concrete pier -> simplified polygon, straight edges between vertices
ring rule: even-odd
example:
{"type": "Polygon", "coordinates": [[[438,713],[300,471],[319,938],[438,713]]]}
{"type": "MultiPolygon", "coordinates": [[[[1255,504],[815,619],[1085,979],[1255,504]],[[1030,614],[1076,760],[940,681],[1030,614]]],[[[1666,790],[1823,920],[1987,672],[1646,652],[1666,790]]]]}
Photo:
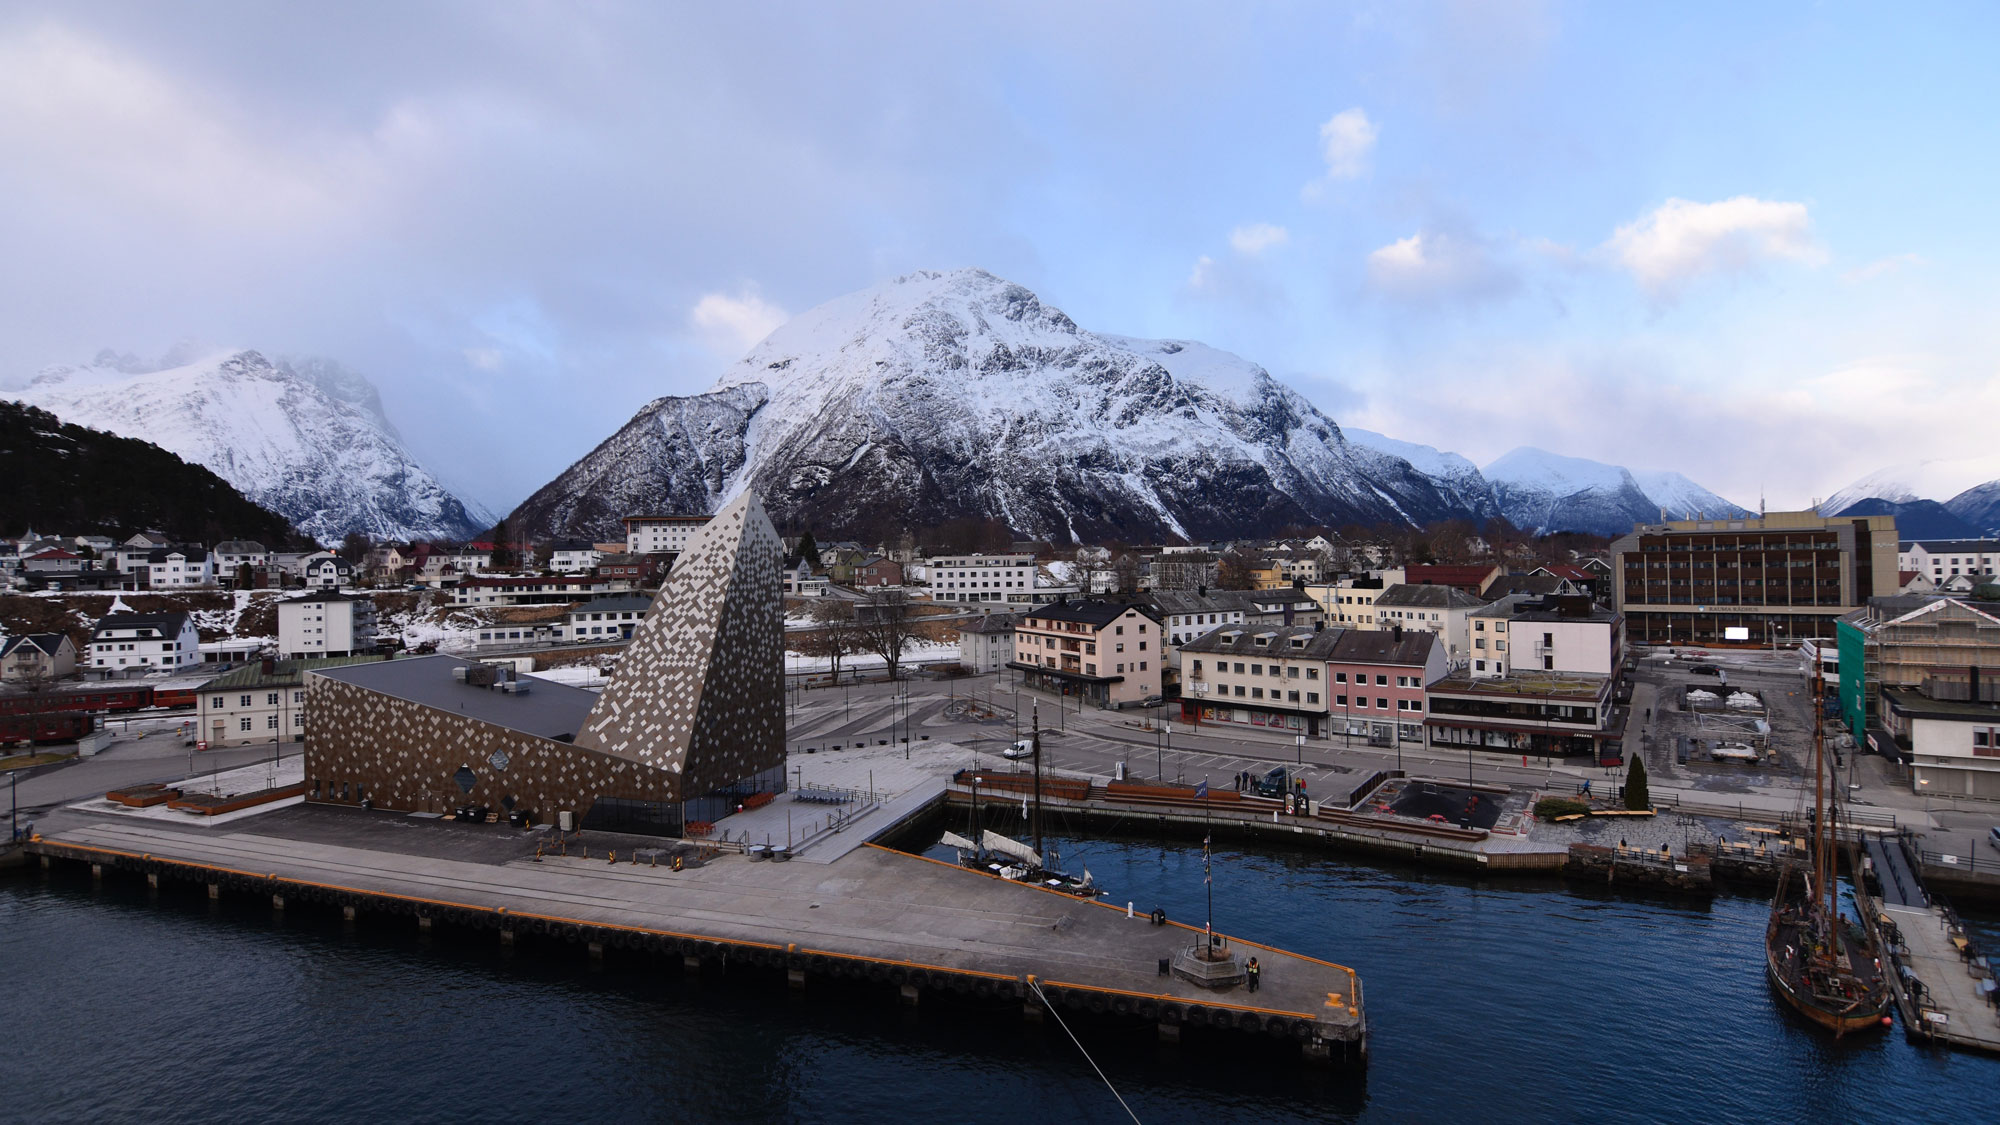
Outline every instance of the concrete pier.
{"type": "Polygon", "coordinates": [[[1056,1006],[1175,1029],[1192,1026],[1274,1036],[1296,1043],[1307,1057],[1365,1058],[1366,1019],[1359,976],[1346,967],[1232,937],[1264,964],[1261,988],[1207,990],[1156,970],[1200,936],[1196,928],[1127,916],[1124,906],[1084,900],[869,844],[826,862],[775,863],[728,852],[686,869],[523,854],[523,838],[434,824],[427,852],[412,851],[411,835],[389,815],[302,809],[275,816],[256,831],[204,832],[131,821],[77,825],[29,844],[37,853],[111,868],[234,888],[380,913],[414,915],[427,931],[433,921],[584,942],[593,951],[633,949],[680,956],[692,971],[706,958],[783,969],[796,988],[821,975],[884,981],[907,1003],[926,989],[1020,998],[1027,1013],[1040,1013],[1034,986],[1056,1006]],[[464,840],[500,841],[503,854],[481,855],[464,840]]]}

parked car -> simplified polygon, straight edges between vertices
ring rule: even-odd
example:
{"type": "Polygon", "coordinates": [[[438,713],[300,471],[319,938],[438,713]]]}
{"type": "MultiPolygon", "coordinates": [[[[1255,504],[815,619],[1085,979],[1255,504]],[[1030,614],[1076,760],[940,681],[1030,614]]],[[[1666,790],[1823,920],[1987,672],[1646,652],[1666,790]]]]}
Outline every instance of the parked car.
{"type": "Polygon", "coordinates": [[[1692,674],[1721,677],[1723,671],[1716,666],[1712,665],[1699,664],[1693,665],[1689,669],[1692,674]]]}
{"type": "Polygon", "coordinates": [[[1987,842],[1997,849],[2000,849],[2000,826],[1991,828],[1987,842]]]}
{"type": "Polygon", "coordinates": [[[1164,696],[1155,694],[1146,697],[1140,701],[1139,706],[1146,708],[1157,707],[1163,705],[1165,701],[1164,696]]]}

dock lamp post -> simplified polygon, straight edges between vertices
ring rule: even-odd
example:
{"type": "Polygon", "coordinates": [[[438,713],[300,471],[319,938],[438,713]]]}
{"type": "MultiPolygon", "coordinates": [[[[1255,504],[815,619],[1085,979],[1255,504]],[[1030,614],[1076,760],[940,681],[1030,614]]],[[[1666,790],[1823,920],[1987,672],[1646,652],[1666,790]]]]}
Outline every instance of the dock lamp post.
{"type": "Polygon", "coordinates": [[[1931,809],[1929,794],[1929,789],[1930,779],[1926,778],[1917,778],[1917,784],[1922,788],[1925,798],[1924,810],[1926,815],[1927,820],[1930,819],[1931,809]]]}
{"type": "Polygon", "coordinates": [[[1303,749],[1305,742],[1305,734],[1297,734],[1295,737],[1295,743],[1297,759],[1297,765],[1302,768],[1303,764],[1303,749]]]}

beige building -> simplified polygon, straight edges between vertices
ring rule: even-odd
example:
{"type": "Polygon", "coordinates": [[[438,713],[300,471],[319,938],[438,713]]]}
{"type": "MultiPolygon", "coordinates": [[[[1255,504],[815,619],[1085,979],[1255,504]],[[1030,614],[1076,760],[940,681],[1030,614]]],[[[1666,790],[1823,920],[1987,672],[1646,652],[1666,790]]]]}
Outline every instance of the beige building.
{"type": "Polygon", "coordinates": [[[210,680],[199,691],[197,724],[198,738],[210,749],[235,746],[284,744],[303,740],[306,729],[304,676],[306,672],[383,659],[373,655],[327,659],[268,659],[248,665],[210,680]]]}
{"type": "Polygon", "coordinates": [[[66,634],[30,634],[6,639],[0,643],[0,680],[13,682],[46,681],[59,679],[75,674],[77,661],[77,648],[66,634]]]}
{"type": "Polygon", "coordinates": [[[1027,686],[1083,697],[1103,708],[1136,705],[1160,695],[1164,660],[1162,623],[1151,607],[1095,600],[1043,604],[1027,611],[1015,631],[1015,658],[1008,666],[1022,672],[1027,686]]]}
{"type": "Polygon", "coordinates": [[[1429,632],[1440,639],[1449,666],[1455,668],[1466,666],[1470,660],[1471,642],[1470,614],[1489,605],[1487,600],[1453,586],[1397,584],[1388,587],[1375,596],[1372,603],[1372,613],[1382,627],[1401,626],[1406,629],[1429,632]]]}

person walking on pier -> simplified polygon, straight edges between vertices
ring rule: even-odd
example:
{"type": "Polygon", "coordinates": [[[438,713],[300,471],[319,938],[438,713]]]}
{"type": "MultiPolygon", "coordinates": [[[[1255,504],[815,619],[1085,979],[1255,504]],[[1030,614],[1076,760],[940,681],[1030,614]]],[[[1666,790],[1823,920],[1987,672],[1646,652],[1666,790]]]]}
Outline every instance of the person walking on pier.
{"type": "Polygon", "coordinates": [[[1254,956],[1249,959],[1246,969],[1247,990],[1251,993],[1258,991],[1260,981],[1261,969],[1258,959],[1254,956]]]}

